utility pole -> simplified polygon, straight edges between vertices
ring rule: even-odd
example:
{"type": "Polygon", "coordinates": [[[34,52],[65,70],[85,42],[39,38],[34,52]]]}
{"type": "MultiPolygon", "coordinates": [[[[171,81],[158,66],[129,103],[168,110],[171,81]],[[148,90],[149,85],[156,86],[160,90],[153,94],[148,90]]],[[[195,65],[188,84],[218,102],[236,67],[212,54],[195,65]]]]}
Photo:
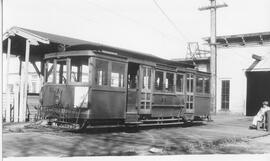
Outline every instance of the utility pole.
{"type": "Polygon", "coordinates": [[[217,60],[217,56],[216,51],[217,53],[216,44],[216,9],[218,8],[227,7],[228,5],[224,3],[225,4],[216,5],[216,0],[210,0],[211,5],[209,6],[199,8],[200,11],[209,10],[210,10],[211,18],[211,22],[210,27],[211,25],[210,31],[211,29],[210,47],[210,51],[211,55],[210,62],[211,80],[210,86],[211,92],[211,109],[215,114],[216,112],[216,73],[216,69],[217,63],[216,65],[217,60]]]}
{"type": "MultiPolygon", "coordinates": [[[[2,119],[3,111],[3,42],[2,44],[3,40],[3,0],[0,0],[0,42],[1,40],[0,45],[0,112],[1,110],[0,115],[1,115],[0,117],[1,121],[0,126],[3,127],[2,124],[3,117],[2,119]]],[[[3,148],[2,145],[2,144],[1,143],[0,147],[1,152],[3,148]]],[[[1,136],[0,141],[2,143],[2,138],[1,136]]],[[[1,159],[2,157],[2,152],[0,155],[1,159]]]]}

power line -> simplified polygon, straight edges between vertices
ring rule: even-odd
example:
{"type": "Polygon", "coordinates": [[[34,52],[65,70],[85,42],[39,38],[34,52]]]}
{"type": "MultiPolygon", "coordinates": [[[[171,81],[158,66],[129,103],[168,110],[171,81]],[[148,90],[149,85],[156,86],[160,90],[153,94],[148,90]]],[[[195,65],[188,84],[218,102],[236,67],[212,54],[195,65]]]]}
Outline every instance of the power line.
{"type": "Polygon", "coordinates": [[[188,41],[188,39],[181,31],[177,26],[172,20],[160,6],[157,2],[156,0],[153,0],[154,3],[164,16],[165,16],[168,21],[176,30],[185,40],[186,41],[188,41]]]}
{"type": "Polygon", "coordinates": [[[141,22],[136,20],[136,19],[130,17],[122,14],[106,7],[105,7],[93,2],[94,1],[88,0],[85,2],[91,3],[91,4],[96,6],[102,9],[107,12],[112,14],[118,17],[123,18],[131,22],[132,22],[137,25],[143,27],[141,26],[147,27],[151,29],[151,31],[153,31],[157,32],[168,39],[173,37],[180,40],[178,36],[172,35],[168,33],[163,32],[151,25],[147,24],[141,22]]]}

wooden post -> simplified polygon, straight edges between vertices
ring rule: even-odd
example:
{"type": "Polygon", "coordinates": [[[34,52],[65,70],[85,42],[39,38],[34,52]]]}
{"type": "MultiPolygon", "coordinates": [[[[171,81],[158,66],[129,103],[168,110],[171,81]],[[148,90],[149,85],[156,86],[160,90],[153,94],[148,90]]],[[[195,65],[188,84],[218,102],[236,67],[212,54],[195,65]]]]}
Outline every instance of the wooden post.
{"type": "Polygon", "coordinates": [[[20,69],[19,73],[20,77],[19,90],[19,100],[18,105],[19,103],[18,110],[18,122],[21,122],[22,121],[21,114],[21,110],[23,107],[23,93],[24,89],[23,91],[24,86],[23,83],[24,83],[23,76],[23,72],[22,72],[24,64],[20,58],[20,67],[19,71],[20,69]]]}
{"type": "Polygon", "coordinates": [[[11,44],[11,40],[12,39],[8,38],[8,44],[7,48],[6,63],[7,63],[6,68],[6,122],[10,122],[10,91],[8,83],[9,83],[9,68],[10,56],[11,44]]]}
{"type": "MultiPolygon", "coordinates": [[[[1,40],[0,45],[0,106],[1,110],[0,119],[0,121],[1,119],[0,124],[2,128],[2,123],[3,117],[2,119],[3,109],[3,92],[2,94],[3,90],[3,49],[2,51],[3,47],[3,40],[2,42],[3,38],[3,0],[1,0],[0,5],[0,20],[1,18],[0,23],[0,42],[1,40]]],[[[0,140],[2,143],[2,136],[0,140]]]]}
{"type": "MultiPolygon", "coordinates": [[[[210,47],[211,57],[210,62],[211,80],[211,106],[214,113],[216,113],[216,59],[217,61],[216,56],[216,8],[212,8],[210,9],[211,15],[211,30],[210,47]]],[[[216,2],[215,0],[211,0],[211,6],[216,6],[216,2]]]]}
{"type": "Polygon", "coordinates": [[[227,7],[228,5],[226,4],[216,5],[216,0],[210,0],[211,4],[210,6],[204,7],[199,8],[200,11],[206,10],[210,10],[211,16],[211,24],[210,29],[211,27],[210,47],[211,55],[210,63],[211,81],[211,108],[212,112],[216,113],[216,90],[217,92],[216,85],[216,69],[217,65],[216,60],[217,62],[217,56],[216,51],[217,53],[216,46],[216,9],[218,8],[227,7]]]}
{"type": "Polygon", "coordinates": [[[14,122],[19,122],[19,88],[20,88],[19,84],[16,84],[14,88],[14,113],[13,118],[14,122]]]}
{"type": "Polygon", "coordinates": [[[20,57],[19,74],[20,81],[18,84],[17,83],[15,87],[17,87],[14,90],[14,96],[15,94],[14,98],[15,102],[14,103],[14,122],[19,122],[19,114],[21,103],[21,101],[19,101],[23,98],[21,98],[22,88],[22,61],[20,57]]]}
{"type": "Polygon", "coordinates": [[[26,40],[25,58],[25,60],[23,78],[21,81],[22,82],[20,92],[20,122],[25,122],[26,118],[26,111],[27,95],[28,79],[28,68],[29,62],[30,46],[30,41],[28,40],[26,40]]]}

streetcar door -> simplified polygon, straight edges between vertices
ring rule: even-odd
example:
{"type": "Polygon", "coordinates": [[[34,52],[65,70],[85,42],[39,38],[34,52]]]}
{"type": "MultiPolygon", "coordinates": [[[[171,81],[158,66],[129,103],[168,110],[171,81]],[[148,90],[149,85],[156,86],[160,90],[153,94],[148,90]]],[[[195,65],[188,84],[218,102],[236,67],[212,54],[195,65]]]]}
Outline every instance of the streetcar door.
{"type": "Polygon", "coordinates": [[[194,74],[188,73],[186,76],[186,113],[194,113],[194,74]]]}
{"type": "Polygon", "coordinates": [[[140,89],[139,87],[140,65],[136,63],[129,62],[128,65],[127,86],[128,84],[127,101],[127,114],[130,115],[136,115],[138,114],[139,98],[140,89]]]}
{"type": "Polygon", "coordinates": [[[150,114],[152,106],[152,90],[153,86],[152,84],[154,77],[154,71],[152,67],[141,65],[140,68],[140,87],[141,91],[140,96],[140,100],[139,113],[142,114],[150,114]]]}

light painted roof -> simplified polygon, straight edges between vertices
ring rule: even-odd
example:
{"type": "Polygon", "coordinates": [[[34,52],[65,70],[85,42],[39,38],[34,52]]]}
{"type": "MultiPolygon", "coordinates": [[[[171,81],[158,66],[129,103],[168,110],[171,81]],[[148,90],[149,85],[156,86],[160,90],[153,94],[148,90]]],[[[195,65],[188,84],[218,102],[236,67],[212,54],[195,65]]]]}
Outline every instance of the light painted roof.
{"type": "MultiPolygon", "coordinates": [[[[256,33],[251,33],[243,34],[231,35],[217,36],[216,38],[216,42],[218,47],[232,47],[237,46],[254,45],[261,45],[270,44],[270,32],[260,32],[256,33]]],[[[210,37],[205,37],[207,38],[202,38],[209,43],[210,43],[210,37]]]]}

